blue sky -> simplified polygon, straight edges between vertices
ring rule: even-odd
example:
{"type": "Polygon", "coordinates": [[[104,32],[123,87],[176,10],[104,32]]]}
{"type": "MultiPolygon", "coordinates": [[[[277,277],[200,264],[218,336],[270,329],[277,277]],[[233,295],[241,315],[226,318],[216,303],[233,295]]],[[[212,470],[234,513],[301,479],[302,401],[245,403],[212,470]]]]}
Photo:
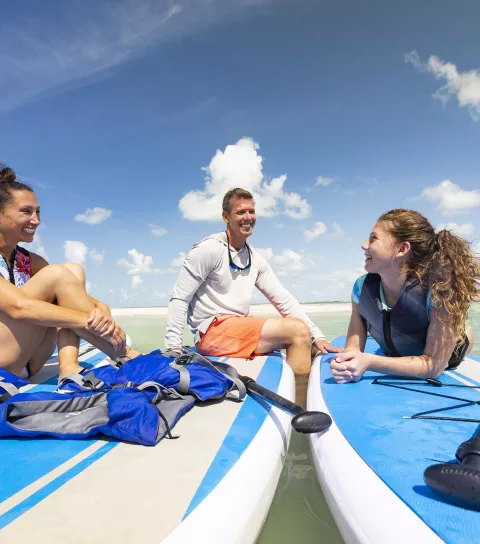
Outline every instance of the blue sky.
{"type": "Polygon", "coordinates": [[[379,214],[394,207],[411,207],[425,214],[435,226],[452,225],[480,250],[480,39],[478,35],[480,3],[472,1],[371,1],[367,2],[306,0],[115,0],[53,0],[47,3],[29,0],[4,7],[0,30],[0,125],[0,159],[14,168],[22,179],[32,184],[40,199],[43,223],[32,246],[54,263],[74,258],[85,265],[91,293],[115,307],[166,305],[184,252],[205,235],[222,230],[220,202],[226,189],[240,185],[255,191],[259,216],[251,244],[263,250],[284,283],[301,300],[348,300],[352,282],[361,272],[363,254],[360,247],[379,214]]]}

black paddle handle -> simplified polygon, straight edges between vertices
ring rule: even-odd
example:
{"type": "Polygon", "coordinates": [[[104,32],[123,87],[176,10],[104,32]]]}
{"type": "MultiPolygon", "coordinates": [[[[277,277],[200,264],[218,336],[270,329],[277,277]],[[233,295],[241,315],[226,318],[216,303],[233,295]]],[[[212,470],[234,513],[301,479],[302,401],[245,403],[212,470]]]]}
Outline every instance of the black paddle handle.
{"type": "Polygon", "coordinates": [[[294,416],[305,412],[305,409],[289,400],[266,388],[258,384],[256,381],[249,377],[245,376],[239,376],[239,378],[244,384],[249,392],[256,394],[264,398],[277,407],[289,413],[294,416]]]}
{"type": "Polygon", "coordinates": [[[314,411],[309,411],[272,391],[260,385],[250,377],[242,376],[238,377],[244,384],[247,390],[250,394],[257,395],[268,401],[269,403],[294,416],[291,422],[292,427],[298,432],[306,434],[321,433],[329,429],[332,423],[330,416],[324,412],[314,411]]]}

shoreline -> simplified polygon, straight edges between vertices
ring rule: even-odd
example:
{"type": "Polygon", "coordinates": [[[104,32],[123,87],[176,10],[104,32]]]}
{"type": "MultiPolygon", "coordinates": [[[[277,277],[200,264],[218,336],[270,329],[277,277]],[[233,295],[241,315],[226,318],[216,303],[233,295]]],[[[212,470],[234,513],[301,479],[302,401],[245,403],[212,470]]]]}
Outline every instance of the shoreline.
{"type": "MultiPolygon", "coordinates": [[[[351,302],[322,302],[320,303],[301,303],[301,306],[309,316],[316,315],[321,315],[333,313],[344,313],[349,314],[351,311],[351,302]]],[[[132,317],[160,316],[165,317],[168,309],[165,305],[164,307],[132,307],[111,309],[112,316],[117,317],[121,316],[132,317]]],[[[258,316],[279,316],[277,310],[269,303],[263,304],[253,304],[251,307],[251,315],[258,316]]]]}

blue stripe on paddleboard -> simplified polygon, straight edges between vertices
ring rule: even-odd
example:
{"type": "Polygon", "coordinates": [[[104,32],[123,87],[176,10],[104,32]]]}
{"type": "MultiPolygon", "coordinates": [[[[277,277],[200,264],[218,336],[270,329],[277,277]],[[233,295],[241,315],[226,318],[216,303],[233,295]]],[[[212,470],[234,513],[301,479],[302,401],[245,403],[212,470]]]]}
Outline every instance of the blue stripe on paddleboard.
{"type": "Polygon", "coordinates": [[[119,443],[113,442],[108,442],[89,456],[33,494],[4,514],[0,518],[0,530],[28,511],[66,483],[84,470],[115,447],[119,443]]]}
{"type": "MultiPolygon", "coordinates": [[[[97,439],[75,440],[61,440],[44,438],[24,439],[15,439],[5,438],[0,441],[0,503],[47,474],[80,453],[91,445],[97,442],[97,439]]],[[[53,390],[56,386],[56,380],[54,384],[47,382],[34,387],[29,391],[38,391],[53,390]]],[[[88,358],[83,364],[89,365],[104,359],[105,355],[101,353],[88,358]]]]}
{"type": "MultiPolygon", "coordinates": [[[[334,382],[328,363],[334,355],[322,356],[321,373],[321,388],[324,399],[338,428],[360,456],[394,493],[404,502],[438,535],[448,543],[478,543],[478,513],[449,504],[432,493],[423,481],[424,470],[431,464],[454,461],[455,453],[459,445],[470,438],[479,426],[474,423],[412,419],[408,417],[418,412],[449,406],[461,402],[415,392],[376,385],[372,385],[372,379],[379,375],[368,371],[358,383],[339,385],[334,382]]],[[[480,393],[477,389],[455,388],[444,390],[427,385],[415,385],[404,382],[399,384],[422,390],[445,394],[476,401],[480,400],[480,393]]],[[[443,416],[480,418],[479,405],[437,414],[443,416]]],[[[440,379],[445,383],[458,384],[455,374],[464,378],[460,371],[453,375],[443,374],[440,379]]],[[[379,346],[372,340],[368,338],[365,351],[374,352],[379,346]]],[[[335,345],[344,345],[345,337],[335,339],[335,345]]],[[[388,512],[394,522],[396,512],[388,512]]]]}
{"type": "MultiPolygon", "coordinates": [[[[195,494],[183,518],[184,519],[205,499],[235,464],[247,448],[257,433],[267,417],[271,408],[267,409],[253,398],[248,396],[239,411],[230,429],[195,494]]],[[[277,391],[283,371],[283,359],[279,353],[268,356],[256,381],[261,385],[273,391],[277,391]]]]}

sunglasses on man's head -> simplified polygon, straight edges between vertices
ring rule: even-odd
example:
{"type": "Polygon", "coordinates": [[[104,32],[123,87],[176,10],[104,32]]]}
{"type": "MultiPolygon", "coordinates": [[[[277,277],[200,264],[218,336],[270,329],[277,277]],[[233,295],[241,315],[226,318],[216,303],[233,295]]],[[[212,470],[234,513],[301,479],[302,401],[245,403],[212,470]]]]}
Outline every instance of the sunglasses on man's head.
{"type": "Polygon", "coordinates": [[[249,269],[251,266],[251,250],[248,244],[246,242],[245,245],[246,246],[248,253],[248,262],[246,266],[242,267],[233,262],[231,255],[229,241],[227,235],[227,248],[229,260],[229,264],[232,269],[238,271],[243,271],[249,269]]]}

